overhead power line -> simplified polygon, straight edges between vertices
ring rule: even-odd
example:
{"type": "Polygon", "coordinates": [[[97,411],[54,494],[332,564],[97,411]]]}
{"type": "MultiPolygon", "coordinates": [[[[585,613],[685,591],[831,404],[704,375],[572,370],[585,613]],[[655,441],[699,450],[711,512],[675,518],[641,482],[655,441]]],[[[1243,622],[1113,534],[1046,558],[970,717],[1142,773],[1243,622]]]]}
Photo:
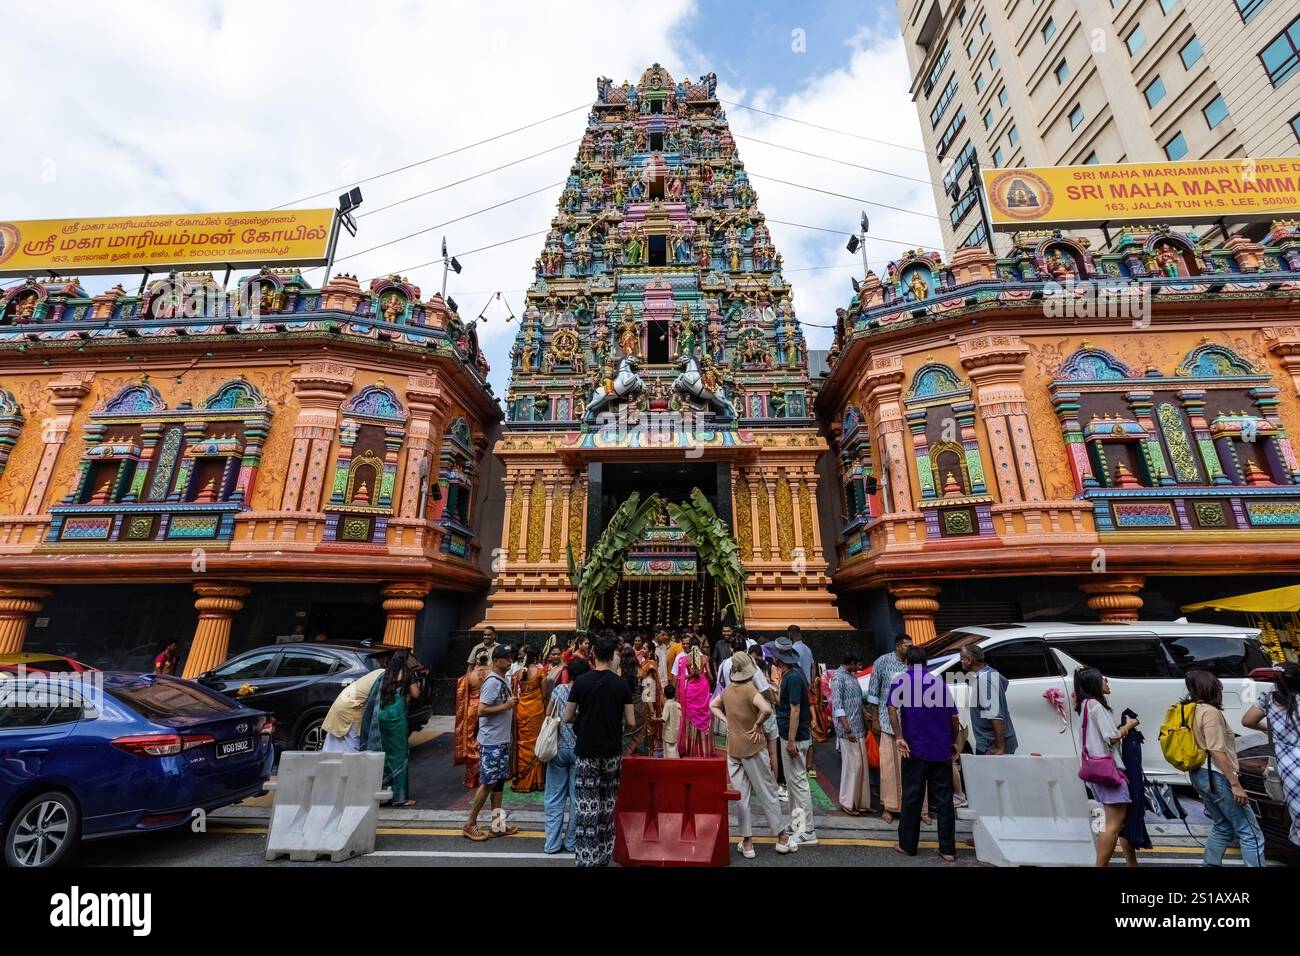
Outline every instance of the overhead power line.
{"type": "Polygon", "coordinates": [[[358,219],[365,218],[417,199],[422,198],[494,173],[566,147],[574,146],[579,140],[572,140],[492,168],[411,196],[406,197],[357,215],[358,219]]]}
{"type": "Polygon", "coordinates": [[[829,132],[883,145],[919,153],[926,155],[930,155],[928,150],[904,144],[883,140],[844,130],[833,128],[758,108],[734,101],[720,100],[724,104],[737,107],[783,120],[796,123],[829,132]]]}
{"type": "Polygon", "coordinates": [[[337,186],[319,191],[273,207],[273,209],[280,209],[321,196],[330,194],[401,172],[441,159],[543,124],[581,110],[591,109],[589,102],[578,106],[544,118],[445,152],[357,180],[350,181],[337,186]]]}
{"type": "MultiPolygon", "coordinates": [[[[366,248],[335,259],[336,264],[388,246],[482,214],[504,206],[555,188],[563,184],[563,180],[556,183],[549,184],[529,192],[448,220],[366,248]]],[[[457,258],[462,258],[470,254],[470,252],[457,252],[457,258]]],[[[323,267],[317,266],[302,271],[309,272],[323,267]]],[[[549,230],[543,230],[543,234],[549,230]]],[[[439,257],[438,262],[443,261],[439,257]]]]}
{"type": "Polygon", "coordinates": [[[863,198],[810,186],[804,184],[758,174],[751,171],[747,173],[750,178],[758,178],[839,198],[848,199],[868,205],[937,220],[940,219],[937,215],[903,207],[900,207],[863,198]]]}
{"type": "Polygon", "coordinates": [[[930,179],[916,177],[868,166],[792,147],[739,134],[733,134],[735,139],[748,141],[831,162],[891,177],[911,181],[929,186],[933,184],[930,179]]]}

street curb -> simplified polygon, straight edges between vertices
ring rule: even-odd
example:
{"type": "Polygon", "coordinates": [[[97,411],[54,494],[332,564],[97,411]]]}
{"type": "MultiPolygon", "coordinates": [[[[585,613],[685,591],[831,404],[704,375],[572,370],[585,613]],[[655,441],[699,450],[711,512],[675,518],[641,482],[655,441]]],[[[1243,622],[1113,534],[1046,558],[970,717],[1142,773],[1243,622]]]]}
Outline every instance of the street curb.
{"type": "MultiPolygon", "coordinates": [[[[379,812],[379,824],[386,827],[415,828],[429,824],[462,826],[467,818],[464,811],[383,808],[379,812]]],[[[854,818],[841,815],[816,815],[815,820],[818,832],[834,831],[838,834],[857,833],[871,834],[896,833],[897,823],[886,824],[877,817],[854,818]]],[[[1190,836],[1186,827],[1157,824],[1148,824],[1148,830],[1153,842],[1160,846],[1195,846],[1208,835],[1210,827],[1193,824],[1190,836]]],[[[208,820],[236,822],[264,822],[269,820],[271,807],[267,806],[233,806],[209,813],[208,820]]],[[[515,823],[544,824],[544,813],[536,810],[509,810],[509,819],[515,823]]],[[[971,821],[958,819],[955,830],[959,834],[969,835],[973,828],[971,821]]],[[[922,826],[922,832],[935,833],[935,826],[922,826]]],[[[730,814],[730,824],[736,826],[735,814],[730,814]]]]}

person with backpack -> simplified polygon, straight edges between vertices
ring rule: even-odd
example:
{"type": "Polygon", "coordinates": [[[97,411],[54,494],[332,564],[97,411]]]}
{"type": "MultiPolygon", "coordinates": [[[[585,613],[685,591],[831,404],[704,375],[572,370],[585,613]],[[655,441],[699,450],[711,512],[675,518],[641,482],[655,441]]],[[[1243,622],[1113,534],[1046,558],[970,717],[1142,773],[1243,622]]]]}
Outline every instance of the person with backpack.
{"type": "Polygon", "coordinates": [[[1247,710],[1242,719],[1243,725],[1252,729],[1261,729],[1266,726],[1273,743],[1275,759],[1291,821],[1289,836],[1290,842],[1300,847],[1300,664],[1288,662],[1276,671],[1274,690],[1265,694],[1247,710]]]}
{"type": "Polygon", "coordinates": [[[1194,705],[1189,721],[1195,743],[1206,757],[1191,773],[1191,781],[1214,825],[1205,845],[1204,862],[1210,866],[1221,866],[1226,849],[1234,840],[1239,844],[1243,861],[1249,867],[1263,866],[1264,837],[1238,776],[1239,768],[1233,733],[1222,711],[1222,683],[1213,673],[1203,670],[1191,670],[1184,676],[1189,697],[1183,703],[1194,705]]]}
{"type": "Polygon", "coordinates": [[[1127,866],[1137,867],[1136,850],[1122,834],[1131,805],[1131,794],[1121,753],[1122,741],[1138,727],[1138,720],[1132,716],[1117,725],[1106,698],[1111,689],[1106,679],[1096,667],[1082,667],[1074,673],[1075,708],[1081,717],[1084,748],[1079,776],[1086,782],[1092,795],[1104,808],[1104,820],[1096,841],[1096,867],[1108,867],[1117,843],[1121,846],[1127,866]]]}

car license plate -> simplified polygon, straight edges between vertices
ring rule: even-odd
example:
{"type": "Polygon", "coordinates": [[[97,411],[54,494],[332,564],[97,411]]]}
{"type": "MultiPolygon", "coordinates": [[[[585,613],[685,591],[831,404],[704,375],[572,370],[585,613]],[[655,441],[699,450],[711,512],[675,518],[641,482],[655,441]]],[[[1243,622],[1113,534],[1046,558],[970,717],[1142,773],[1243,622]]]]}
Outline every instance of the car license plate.
{"type": "Polygon", "coordinates": [[[248,737],[219,743],[216,747],[216,757],[219,759],[253,752],[253,738],[248,737]]]}

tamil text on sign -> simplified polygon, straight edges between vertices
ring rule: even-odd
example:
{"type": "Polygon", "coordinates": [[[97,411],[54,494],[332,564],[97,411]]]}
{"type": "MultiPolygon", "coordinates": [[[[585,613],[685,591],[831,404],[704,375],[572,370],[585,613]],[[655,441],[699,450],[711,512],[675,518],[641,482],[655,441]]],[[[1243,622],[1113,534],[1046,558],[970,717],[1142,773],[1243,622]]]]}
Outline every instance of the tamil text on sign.
{"type": "Polygon", "coordinates": [[[0,276],[54,273],[62,275],[123,273],[144,269],[155,271],[208,266],[217,267],[303,266],[323,264],[326,260],[334,211],[330,209],[293,210],[20,221],[0,221],[0,276]]]}

